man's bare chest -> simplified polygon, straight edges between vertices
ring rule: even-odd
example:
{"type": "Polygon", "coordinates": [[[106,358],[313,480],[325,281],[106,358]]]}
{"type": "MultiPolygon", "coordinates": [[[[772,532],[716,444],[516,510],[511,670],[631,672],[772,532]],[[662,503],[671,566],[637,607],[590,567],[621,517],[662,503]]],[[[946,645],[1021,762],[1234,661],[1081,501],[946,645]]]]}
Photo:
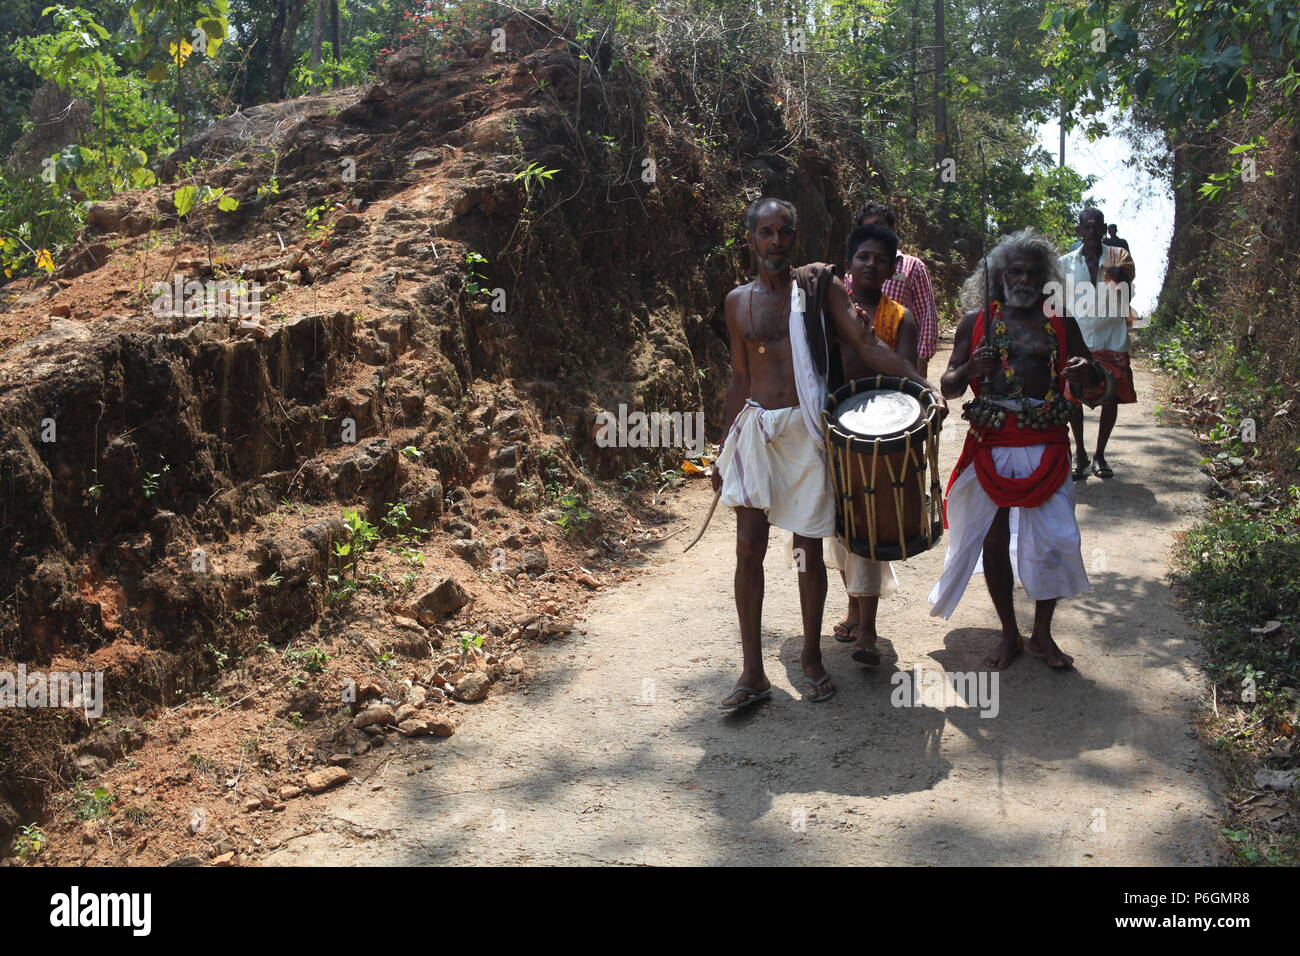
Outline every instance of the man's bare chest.
{"type": "Polygon", "coordinates": [[[782,342],[788,338],[790,299],[789,289],[775,292],[758,292],[751,289],[751,293],[745,297],[741,318],[742,331],[746,339],[765,346],[769,343],[782,342]]]}
{"type": "Polygon", "coordinates": [[[1033,364],[1048,359],[1051,355],[1055,342],[1055,335],[1046,328],[1046,323],[1020,320],[1007,320],[1005,338],[1008,357],[1013,363],[1023,362],[1033,364]]]}

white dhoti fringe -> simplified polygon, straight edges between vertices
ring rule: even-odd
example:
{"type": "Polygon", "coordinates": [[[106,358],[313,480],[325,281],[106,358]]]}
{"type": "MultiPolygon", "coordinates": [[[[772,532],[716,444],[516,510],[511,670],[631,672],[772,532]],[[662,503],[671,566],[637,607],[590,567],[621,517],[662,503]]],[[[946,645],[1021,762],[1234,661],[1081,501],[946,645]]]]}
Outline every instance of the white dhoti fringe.
{"type": "MultiPolygon", "coordinates": [[[[1037,508],[1010,508],[1010,556],[1013,573],[1031,600],[1046,600],[1073,596],[1091,589],[1082,560],[1080,534],[1074,514],[1074,483],[1068,478],[1058,490],[1037,508]]],[[[982,487],[972,463],[955,481],[947,498],[949,544],[943,573],[930,592],[931,615],[948,619],[957,606],[973,574],[982,573],[982,544],[999,509],[982,487]]],[[[1000,476],[1020,478],[1032,474],[1039,464],[1046,445],[991,448],[994,466],[1000,476]]]]}

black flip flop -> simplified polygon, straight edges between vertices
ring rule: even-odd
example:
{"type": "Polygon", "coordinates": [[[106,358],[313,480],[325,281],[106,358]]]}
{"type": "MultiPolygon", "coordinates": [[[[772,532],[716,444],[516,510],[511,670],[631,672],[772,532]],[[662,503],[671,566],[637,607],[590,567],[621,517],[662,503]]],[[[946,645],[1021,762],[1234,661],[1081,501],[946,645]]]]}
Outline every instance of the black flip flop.
{"type": "Polygon", "coordinates": [[[1092,461],[1089,457],[1082,465],[1079,465],[1076,457],[1076,464],[1073,473],[1073,480],[1077,482],[1082,481],[1087,479],[1092,461]]]}
{"type": "Polygon", "coordinates": [[[726,714],[738,711],[764,700],[769,699],[771,695],[771,687],[761,690],[738,684],[728,696],[732,696],[738,691],[743,691],[748,695],[740,701],[732,705],[719,704],[718,709],[726,714]]]}
{"type": "Polygon", "coordinates": [[[882,658],[878,651],[870,651],[863,649],[857,649],[852,652],[851,657],[855,662],[865,665],[872,666],[880,665],[882,658]]]}
{"type": "Polygon", "coordinates": [[[1113,477],[1113,470],[1108,466],[1101,466],[1100,468],[1094,460],[1091,467],[1091,471],[1093,475],[1104,480],[1109,479],[1113,477]]]}
{"type": "Polygon", "coordinates": [[[834,627],[833,632],[833,636],[836,641],[843,643],[851,643],[856,642],[857,638],[853,633],[857,628],[856,624],[850,627],[842,622],[834,627]]]}
{"type": "MultiPolygon", "coordinates": [[[[804,684],[805,688],[812,688],[815,694],[818,689],[831,680],[831,674],[826,674],[820,679],[816,680],[806,677],[804,679],[804,684]]],[[[813,703],[819,703],[827,701],[835,695],[837,689],[833,688],[830,691],[816,696],[805,694],[803,700],[813,703]]]]}

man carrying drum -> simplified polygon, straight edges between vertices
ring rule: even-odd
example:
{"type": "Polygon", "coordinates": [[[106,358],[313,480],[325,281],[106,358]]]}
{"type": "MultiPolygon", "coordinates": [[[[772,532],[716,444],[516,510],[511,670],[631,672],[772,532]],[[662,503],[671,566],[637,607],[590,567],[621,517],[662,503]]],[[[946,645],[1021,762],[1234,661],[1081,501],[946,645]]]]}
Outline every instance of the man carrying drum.
{"type": "Polygon", "coordinates": [[[790,203],[769,197],[753,201],[746,210],[747,241],[758,262],[758,278],[729,292],[724,309],[734,374],[726,399],[726,437],[712,480],[723,504],[737,509],[737,561],[735,589],[744,663],[736,688],[720,703],[720,710],[734,711],[771,696],[762,661],[761,618],[764,585],[763,566],[771,524],[792,532],[801,556],[799,587],[804,635],[801,662],[807,701],[829,701],[836,690],[821,658],[820,635],[827,586],[821,539],[835,533],[835,509],[820,420],[828,379],[840,377],[837,342],[856,352],[871,372],[908,378],[932,388],[903,360],[880,342],[856,319],[842,283],[823,262],[793,269],[790,261],[796,238],[796,210],[790,203]]]}
{"type": "MultiPolygon", "coordinates": [[[[928,376],[928,362],[937,349],[938,331],[938,316],[930,276],[923,259],[900,252],[896,255],[895,274],[883,286],[884,293],[905,307],[913,314],[918,330],[918,359],[912,363],[922,376],[928,376]]],[[[855,225],[883,225],[895,231],[895,218],[891,208],[886,203],[868,202],[857,212],[855,225]]],[[[852,276],[845,276],[846,289],[852,292],[852,276]]]]}
{"type": "Polygon", "coordinates": [[[949,367],[941,380],[944,396],[957,399],[970,385],[976,397],[963,411],[971,424],[963,451],[949,483],[944,507],[951,540],[943,573],[929,595],[932,616],[950,617],[982,558],[986,583],[1002,626],[1002,641],[985,663],[993,669],[1006,668],[1025,647],[1016,622],[1012,591],[1017,576],[1036,605],[1034,625],[1028,648],[1054,668],[1068,668],[1074,659],[1058,649],[1050,630],[1056,601],[1090,589],[1082,560],[1071,475],[1069,424],[1072,408],[1066,396],[1104,382],[1104,372],[1091,356],[1076,322],[1045,307],[1048,288],[1060,288],[1062,277],[1053,245],[1029,229],[1004,238],[963,286],[962,302],[968,308],[957,330],[949,367]],[[1012,567],[1013,536],[1017,568],[1012,567]]]}
{"type": "MultiPolygon", "coordinates": [[[[882,289],[895,273],[898,245],[897,235],[887,225],[859,225],[851,232],[846,245],[846,281],[857,316],[878,339],[915,368],[919,340],[917,322],[910,311],[884,293],[882,289]]],[[[889,562],[871,560],[848,551],[836,536],[827,540],[827,565],[839,571],[849,597],[849,606],[846,619],[834,628],[834,636],[841,642],[854,642],[853,659],[861,664],[874,665],[882,662],[877,647],[876,617],[880,598],[897,592],[897,578],[889,562]]],[[[856,353],[847,350],[842,353],[843,374],[846,382],[867,377],[870,373],[856,353]]]]}

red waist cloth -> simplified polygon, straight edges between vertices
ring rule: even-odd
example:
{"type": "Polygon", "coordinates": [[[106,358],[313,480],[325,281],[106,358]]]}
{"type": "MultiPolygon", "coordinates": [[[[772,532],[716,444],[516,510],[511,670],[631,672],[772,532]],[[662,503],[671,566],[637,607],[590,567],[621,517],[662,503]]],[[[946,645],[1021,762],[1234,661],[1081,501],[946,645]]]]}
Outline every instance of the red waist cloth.
{"type": "Polygon", "coordinates": [[[1009,410],[1004,423],[999,430],[971,425],[960,457],[951,475],[945,492],[944,511],[944,527],[948,527],[946,510],[947,494],[960,474],[973,463],[981,486],[997,506],[1031,508],[1040,505],[1056,492],[1070,475],[1069,430],[1065,424],[1042,430],[1016,427],[1017,416],[1009,410]],[[996,446],[1025,447],[1046,444],[1040,463],[1032,474],[1021,478],[1006,477],[997,472],[992,456],[992,448],[996,446]]]}

